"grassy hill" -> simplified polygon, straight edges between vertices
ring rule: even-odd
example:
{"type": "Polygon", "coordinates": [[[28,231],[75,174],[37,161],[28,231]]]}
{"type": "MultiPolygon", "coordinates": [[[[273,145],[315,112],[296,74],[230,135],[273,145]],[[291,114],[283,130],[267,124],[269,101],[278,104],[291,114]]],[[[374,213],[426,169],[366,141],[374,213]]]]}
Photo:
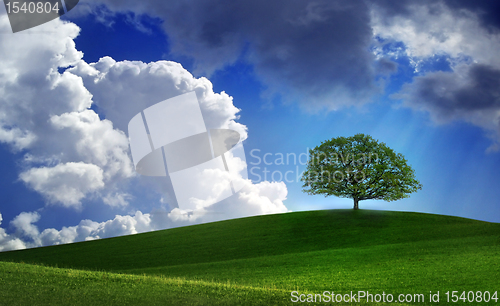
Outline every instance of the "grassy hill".
{"type": "MultiPolygon", "coordinates": [[[[301,294],[322,293],[326,290],[344,294],[360,290],[375,294],[390,293],[396,297],[400,294],[425,294],[425,302],[429,301],[429,292],[440,291],[440,304],[447,305],[445,291],[488,291],[492,293],[500,290],[500,224],[447,216],[402,212],[332,210],[302,212],[244,218],[115,238],[33,249],[0,253],[0,301],[17,301],[14,297],[27,299],[25,304],[38,300],[57,303],[110,304],[211,305],[260,305],[291,304],[291,291],[297,291],[301,294]]],[[[460,300],[453,305],[472,305],[460,300]]],[[[435,305],[439,303],[419,303],[423,305],[435,305]]]]}

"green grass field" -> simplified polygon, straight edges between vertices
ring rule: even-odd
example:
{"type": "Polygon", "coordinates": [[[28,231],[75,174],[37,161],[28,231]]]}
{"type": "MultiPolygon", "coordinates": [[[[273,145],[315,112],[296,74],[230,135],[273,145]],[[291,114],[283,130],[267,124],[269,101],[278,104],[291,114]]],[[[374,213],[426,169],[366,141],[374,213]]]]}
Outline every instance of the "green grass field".
{"type": "MultiPolygon", "coordinates": [[[[423,294],[424,303],[396,303],[402,305],[496,305],[496,301],[478,302],[477,291],[493,293],[500,290],[500,224],[447,216],[404,212],[332,210],[301,212],[245,218],[107,239],[56,246],[0,253],[0,305],[269,305],[297,305],[291,302],[291,291],[297,291],[301,294],[321,294],[325,291],[345,294],[350,292],[367,291],[372,294],[391,293],[396,300],[399,294],[423,294]],[[474,291],[474,303],[459,298],[455,304],[446,300],[446,291],[458,291],[458,297],[463,292],[474,291]],[[434,294],[439,291],[440,302],[429,302],[430,290],[434,294]]],[[[382,305],[391,303],[369,303],[359,300],[345,305],[382,305]]]]}

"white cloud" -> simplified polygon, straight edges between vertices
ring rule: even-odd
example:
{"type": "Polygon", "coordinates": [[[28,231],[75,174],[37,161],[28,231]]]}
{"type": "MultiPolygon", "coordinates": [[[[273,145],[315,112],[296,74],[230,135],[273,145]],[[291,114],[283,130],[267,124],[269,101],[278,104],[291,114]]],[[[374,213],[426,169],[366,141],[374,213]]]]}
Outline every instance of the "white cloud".
{"type": "Polygon", "coordinates": [[[125,193],[117,192],[115,193],[110,193],[103,197],[103,202],[108,205],[114,207],[124,207],[128,205],[129,204],[129,200],[133,198],[131,194],[125,193]]]}
{"type": "Polygon", "coordinates": [[[29,131],[23,131],[18,128],[2,128],[0,131],[0,142],[8,143],[11,144],[15,151],[20,151],[24,149],[29,147],[36,139],[35,135],[29,131]]]}
{"type": "Polygon", "coordinates": [[[83,220],[76,226],[64,227],[59,231],[53,228],[46,229],[40,234],[39,239],[40,244],[34,246],[42,246],[55,245],[95,239],[91,234],[99,227],[99,223],[89,220],[83,220]]]}
{"type": "Polygon", "coordinates": [[[127,215],[125,216],[116,215],[114,219],[99,223],[89,220],[83,220],[76,226],[64,227],[60,230],[49,228],[40,233],[35,223],[40,220],[40,215],[35,212],[24,212],[15,217],[11,222],[16,231],[14,235],[7,235],[4,229],[0,228],[0,251],[19,249],[23,249],[27,247],[35,247],[68,243],[91,240],[138,233],[152,230],[150,215],[138,211],[132,216],[127,215]],[[29,242],[23,242],[20,238],[27,238],[29,242]]]}
{"type": "MultiPolygon", "coordinates": [[[[88,196],[98,195],[104,204],[119,209],[129,205],[136,196],[129,187],[127,179],[141,180],[134,173],[129,156],[128,141],[124,132],[130,119],[141,110],[160,101],[191,91],[196,91],[207,128],[228,128],[238,131],[244,140],[247,136],[247,126],[237,122],[239,109],[233,104],[233,98],[224,92],[215,93],[211,82],[205,78],[196,78],[178,63],[163,61],[149,63],[125,61],[118,62],[109,57],[102,58],[99,62],[88,64],[82,60],[82,53],[77,50],[74,41],[80,30],[76,25],[58,20],[53,21],[19,35],[11,35],[6,14],[0,10],[0,30],[3,34],[0,52],[0,141],[25,154],[19,178],[31,188],[43,195],[49,204],[80,209],[88,196]],[[106,117],[103,121],[90,107],[95,102],[106,117]],[[60,74],[58,68],[71,66],[75,66],[60,74]]],[[[40,231],[35,224],[42,216],[36,212],[22,212],[10,222],[16,231],[10,235],[0,227],[0,251],[45,245],[68,243],[136,233],[191,224],[259,214],[287,212],[284,202],[288,191],[284,183],[268,183],[253,184],[249,181],[233,176],[246,186],[243,191],[230,198],[215,204],[203,203],[197,210],[189,212],[158,210],[155,206],[151,214],[137,210],[133,215],[117,215],[112,219],[101,223],[84,219],[77,225],[60,229],[48,228],[40,231]]],[[[154,186],[145,185],[144,193],[154,192],[154,186]]],[[[229,159],[228,164],[237,168],[238,164],[229,159]]],[[[158,202],[150,205],[163,205],[158,202]]]]}
{"type": "Polygon", "coordinates": [[[132,216],[123,216],[117,215],[114,219],[99,223],[89,220],[82,220],[77,226],[63,227],[60,231],[53,228],[46,229],[40,233],[35,223],[40,220],[40,215],[36,212],[23,212],[17,216],[11,221],[11,225],[15,228],[15,233],[11,235],[6,234],[4,229],[0,227],[0,251],[19,249],[76,242],[138,233],[152,230],[149,214],[142,214],[139,210],[132,216]],[[21,239],[28,239],[27,243],[21,239]]]}
{"type": "Polygon", "coordinates": [[[38,240],[39,232],[37,227],[32,223],[36,223],[40,219],[40,215],[36,212],[23,212],[15,217],[10,223],[14,226],[16,230],[16,234],[22,237],[26,237],[33,240],[38,245],[38,240]]]}
{"type": "Polygon", "coordinates": [[[4,229],[0,228],[0,252],[5,251],[15,250],[26,249],[26,245],[25,244],[21,239],[17,238],[13,238],[6,234],[4,229]]]}
{"type": "MultiPolygon", "coordinates": [[[[2,228],[0,228],[0,252],[5,251],[21,249],[25,249],[26,247],[25,243],[20,239],[16,237],[7,234],[5,230],[2,228]]],[[[2,215],[0,212],[0,225],[1,225],[3,218],[2,219],[2,215]]]]}
{"type": "Polygon", "coordinates": [[[92,233],[92,238],[103,238],[119,236],[139,233],[154,230],[151,226],[151,222],[150,215],[138,211],[132,216],[128,215],[124,216],[117,215],[113,220],[109,220],[100,224],[98,228],[92,233]]]}
{"type": "Polygon", "coordinates": [[[373,6],[371,18],[374,35],[387,39],[403,42],[407,48],[407,55],[416,61],[436,55],[446,55],[458,59],[468,56],[472,57],[475,62],[493,64],[499,68],[500,60],[493,50],[500,49],[500,34],[489,30],[482,26],[478,14],[464,9],[454,11],[442,2],[436,2],[432,4],[413,4],[409,6],[409,16],[401,15],[388,16],[380,11],[377,6],[373,6]]]}
{"type": "Polygon", "coordinates": [[[247,184],[247,189],[239,194],[239,199],[241,202],[245,202],[255,210],[251,214],[257,215],[261,214],[280,213],[286,212],[289,210],[284,206],[283,202],[286,198],[287,194],[287,189],[284,182],[277,183],[264,181],[258,184],[247,184]]]}
{"type": "Polygon", "coordinates": [[[106,181],[118,174],[122,177],[129,177],[133,175],[133,169],[128,154],[128,140],[123,131],[113,129],[113,124],[108,120],[100,120],[98,115],[93,110],[85,110],[80,112],[73,112],[51,117],[50,122],[58,129],[68,129],[71,133],[71,138],[75,140],[75,148],[79,155],[84,160],[105,169],[104,174],[106,181]]]}
{"type": "Polygon", "coordinates": [[[244,186],[242,190],[234,195],[226,199],[211,205],[204,205],[202,201],[197,209],[190,211],[184,211],[177,208],[168,213],[168,220],[165,214],[159,214],[153,217],[168,225],[171,220],[176,226],[183,225],[188,225],[194,223],[201,223],[217,221],[227,219],[266,214],[284,213],[289,211],[283,203],[286,198],[288,192],[285,183],[281,182],[262,182],[254,185],[250,180],[239,180],[244,186]]]}
{"type": "MultiPolygon", "coordinates": [[[[84,54],[76,49],[74,41],[79,32],[79,28],[71,23],[55,20],[19,34],[9,34],[10,28],[5,12],[0,9],[0,32],[2,32],[2,43],[0,49],[0,141],[9,145],[13,151],[23,151],[27,157],[22,161],[24,170],[20,178],[32,188],[45,196],[49,203],[62,205],[66,207],[80,207],[83,198],[106,186],[118,193],[126,194],[120,190],[119,180],[133,176],[133,169],[128,153],[128,141],[125,133],[115,128],[109,120],[101,120],[95,112],[89,109],[92,103],[92,95],[85,87],[81,78],[69,72],[59,73],[58,68],[77,64],[84,54]]],[[[115,205],[119,203],[125,204],[124,198],[112,200],[111,192],[103,192],[102,197],[106,198],[105,204],[115,205]]]]}
{"type": "Polygon", "coordinates": [[[101,168],[93,164],[88,164],[81,162],[76,163],[71,162],[69,163],[59,164],[53,167],[47,167],[33,168],[20,174],[20,179],[47,198],[50,202],[55,204],[59,203],[66,207],[70,207],[81,208],[81,200],[85,197],[87,193],[92,193],[104,187],[103,172],[101,168]]]}
{"type": "Polygon", "coordinates": [[[220,93],[215,93],[211,82],[204,77],[196,78],[178,63],[167,61],[159,61],[146,64],[139,61],[125,61],[117,62],[109,57],[103,57],[96,63],[88,64],[82,61],[69,71],[82,78],[86,87],[92,92],[94,101],[104,113],[107,118],[112,121],[115,127],[122,130],[127,130],[128,123],[132,117],[144,109],[161,101],[192,91],[196,92],[207,128],[230,128],[237,131],[246,139],[247,132],[245,126],[235,121],[240,110],[234,106],[232,98],[224,92],[220,93]]]}

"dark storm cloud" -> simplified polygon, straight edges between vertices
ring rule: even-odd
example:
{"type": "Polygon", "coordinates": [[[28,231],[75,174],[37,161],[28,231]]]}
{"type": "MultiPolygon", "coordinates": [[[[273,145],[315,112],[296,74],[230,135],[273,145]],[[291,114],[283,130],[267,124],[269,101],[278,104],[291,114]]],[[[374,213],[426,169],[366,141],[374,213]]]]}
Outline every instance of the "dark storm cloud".
{"type": "Polygon", "coordinates": [[[195,74],[209,74],[216,70],[234,62],[244,54],[244,59],[253,65],[257,74],[268,88],[270,93],[278,92],[284,95],[286,100],[313,97],[318,104],[325,106],[366,102],[375,89],[374,82],[373,56],[369,49],[372,36],[369,9],[363,1],[304,1],[296,0],[266,1],[262,0],[250,1],[180,1],[143,1],[91,0],[95,2],[105,3],[112,11],[124,11],[131,10],[137,14],[144,13],[162,18],[165,30],[170,40],[173,53],[193,57],[195,65],[195,74]],[[335,92],[347,101],[335,101],[331,99],[335,92]]]}
{"type": "Polygon", "coordinates": [[[413,107],[430,111],[438,120],[459,119],[457,118],[467,119],[466,116],[474,114],[477,116],[482,114],[485,120],[488,113],[500,110],[500,70],[481,64],[474,64],[461,67],[454,72],[433,72],[423,76],[415,77],[413,83],[404,85],[402,91],[394,97],[398,98],[403,98],[407,104],[413,107]]]}
{"type": "MultiPolygon", "coordinates": [[[[482,27],[494,32],[500,27],[498,15],[500,4],[490,1],[445,0],[439,1],[380,0],[375,2],[355,1],[338,1],[320,0],[316,1],[284,0],[266,1],[262,0],[248,1],[170,1],[166,2],[153,0],[134,1],[130,0],[86,0],[92,3],[104,4],[113,11],[131,12],[159,17],[169,38],[172,53],[190,57],[194,60],[194,74],[199,75],[208,75],[242,58],[254,66],[254,70],[270,94],[279,93],[287,100],[297,100],[309,108],[323,107],[334,109],[344,105],[362,104],[370,100],[371,96],[378,91],[374,81],[377,74],[386,75],[398,70],[395,64],[385,59],[376,61],[370,50],[373,41],[370,14],[375,12],[383,22],[392,22],[392,17],[417,18],[413,14],[415,6],[428,6],[430,16],[441,14],[443,9],[452,11],[458,19],[465,9],[477,16],[482,27]]],[[[429,100],[438,104],[433,108],[444,111],[447,107],[467,110],[472,99],[467,98],[470,90],[486,90],[476,96],[488,96],[490,92],[479,86],[452,84],[460,79],[456,74],[430,73],[416,79],[415,84],[407,86],[406,93],[413,92],[419,97],[425,94],[432,96],[429,100]],[[460,91],[449,95],[446,102],[436,94],[432,81],[460,91]]],[[[483,62],[484,68],[471,67],[467,74],[471,81],[481,82],[475,70],[487,71],[489,63],[483,62]]],[[[426,20],[414,20],[421,23],[426,20]]],[[[434,36],[441,34],[432,32],[434,36]]]]}
{"type": "Polygon", "coordinates": [[[375,70],[380,74],[390,74],[396,72],[398,67],[398,64],[386,58],[381,58],[375,62],[375,70]]]}
{"type": "Polygon", "coordinates": [[[500,1],[482,0],[471,1],[469,0],[446,0],[445,2],[450,8],[461,9],[465,9],[473,12],[478,14],[481,24],[485,27],[491,30],[498,32],[500,29],[500,1]]]}

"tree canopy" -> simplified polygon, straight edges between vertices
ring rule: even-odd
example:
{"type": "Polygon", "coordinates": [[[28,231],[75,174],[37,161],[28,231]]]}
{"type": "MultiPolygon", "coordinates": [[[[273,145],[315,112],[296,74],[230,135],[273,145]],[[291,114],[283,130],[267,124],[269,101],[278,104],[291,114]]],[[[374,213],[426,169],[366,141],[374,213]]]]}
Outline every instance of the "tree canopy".
{"type": "Polygon", "coordinates": [[[359,209],[358,201],[372,199],[381,199],[387,201],[393,201],[409,197],[409,194],[423,188],[420,182],[416,179],[414,170],[410,167],[402,154],[396,153],[384,143],[379,142],[368,135],[358,134],[350,137],[338,137],[323,142],[313,149],[309,150],[309,158],[306,170],[301,177],[303,184],[303,191],[311,195],[322,194],[326,197],[333,196],[354,199],[354,209],[359,209]]]}

